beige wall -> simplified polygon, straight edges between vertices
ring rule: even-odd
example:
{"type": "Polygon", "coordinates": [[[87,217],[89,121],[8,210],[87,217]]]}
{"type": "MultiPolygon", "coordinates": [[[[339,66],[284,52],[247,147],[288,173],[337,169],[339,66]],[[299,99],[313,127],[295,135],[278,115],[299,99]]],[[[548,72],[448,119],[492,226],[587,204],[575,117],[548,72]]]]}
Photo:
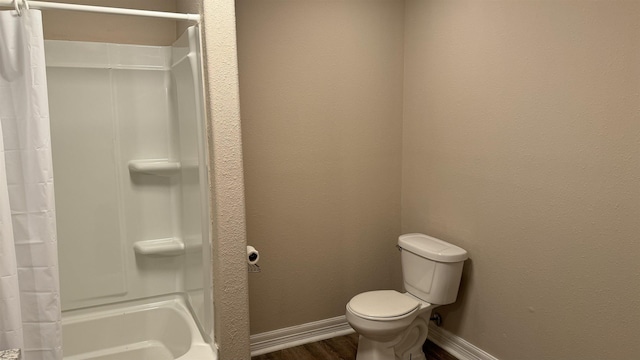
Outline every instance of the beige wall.
{"type": "MultiPolygon", "coordinates": [[[[196,14],[201,13],[202,3],[203,0],[175,0],[176,4],[176,11],[180,13],[196,14]]],[[[179,37],[192,23],[185,21],[178,21],[176,24],[176,36],[179,37]]]]}
{"type": "MultiPolygon", "coordinates": [[[[43,13],[43,25],[45,39],[120,43],[127,44],[156,45],[171,45],[176,39],[176,21],[172,20],[141,17],[92,13],[72,11],[46,10],[43,13]]],[[[182,2],[187,0],[57,0],[52,2],[57,2],[148,10],[176,12],[176,1],[182,2]]]]}
{"type": "Polygon", "coordinates": [[[250,299],[251,333],[258,333],[342,315],[349,298],[365,290],[400,287],[398,251],[394,248],[400,228],[400,189],[402,93],[402,2],[389,0],[331,1],[261,1],[239,0],[237,6],[240,86],[243,146],[245,167],[248,242],[260,251],[262,272],[250,275],[250,299]]]}
{"type": "Polygon", "coordinates": [[[629,359],[638,357],[640,325],[640,159],[640,1],[434,1],[414,0],[406,2],[405,85],[403,152],[402,231],[423,231],[460,245],[470,252],[458,303],[440,310],[445,316],[445,328],[501,359],[629,359]]]}

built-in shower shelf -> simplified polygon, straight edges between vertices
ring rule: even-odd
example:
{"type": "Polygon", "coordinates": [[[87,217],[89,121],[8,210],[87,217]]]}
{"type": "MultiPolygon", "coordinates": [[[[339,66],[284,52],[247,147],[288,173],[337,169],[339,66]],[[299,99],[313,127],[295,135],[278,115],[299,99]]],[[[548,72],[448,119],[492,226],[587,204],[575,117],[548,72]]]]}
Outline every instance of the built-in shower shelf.
{"type": "Polygon", "coordinates": [[[180,171],[181,167],[181,163],[174,161],[170,161],[166,159],[156,159],[152,160],[147,159],[143,160],[133,160],[128,163],[128,166],[130,173],[141,173],[154,175],[159,176],[172,176],[176,174],[180,171]]]}
{"type": "Polygon", "coordinates": [[[134,243],[134,250],[137,254],[144,255],[167,256],[175,256],[185,254],[185,244],[180,238],[164,238],[162,239],[156,239],[139,241],[134,243]]]}

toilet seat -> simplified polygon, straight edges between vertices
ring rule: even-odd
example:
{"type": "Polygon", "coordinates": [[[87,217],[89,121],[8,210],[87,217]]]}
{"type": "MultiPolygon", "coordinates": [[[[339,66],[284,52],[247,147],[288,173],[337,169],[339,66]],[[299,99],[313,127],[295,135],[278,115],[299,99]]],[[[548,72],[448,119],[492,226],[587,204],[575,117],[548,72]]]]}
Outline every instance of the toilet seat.
{"type": "Polygon", "coordinates": [[[394,290],[379,290],[362,293],[353,297],[347,305],[348,309],[353,313],[358,316],[365,319],[381,321],[390,321],[404,318],[412,314],[420,308],[420,302],[394,290]]]}

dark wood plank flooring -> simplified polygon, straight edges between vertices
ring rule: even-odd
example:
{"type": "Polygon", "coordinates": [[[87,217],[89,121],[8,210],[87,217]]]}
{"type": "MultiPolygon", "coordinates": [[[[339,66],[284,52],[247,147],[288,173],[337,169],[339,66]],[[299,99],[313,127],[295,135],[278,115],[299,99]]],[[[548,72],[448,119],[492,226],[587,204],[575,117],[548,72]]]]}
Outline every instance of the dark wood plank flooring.
{"type": "MultiPolygon", "coordinates": [[[[358,334],[349,334],[351,335],[342,336],[329,339],[282,350],[253,357],[252,360],[355,360],[357,348],[358,338],[358,334]]],[[[428,360],[457,360],[457,359],[430,341],[428,339],[423,349],[428,360]]]]}

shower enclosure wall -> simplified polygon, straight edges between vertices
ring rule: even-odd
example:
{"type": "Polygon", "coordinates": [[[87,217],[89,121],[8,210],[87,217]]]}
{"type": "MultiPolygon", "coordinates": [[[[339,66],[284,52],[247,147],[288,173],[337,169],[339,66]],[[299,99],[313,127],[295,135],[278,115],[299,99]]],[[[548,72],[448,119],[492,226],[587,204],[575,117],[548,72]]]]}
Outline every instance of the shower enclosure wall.
{"type": "Polygon", "coordinates": [[[213,359],[213,313],[207,178],[198,29],[191,26],[173,46],[144,46],[64,41],[45,41],[55,183],[63,320],[63,347],[66,359],[213,359]]]}

